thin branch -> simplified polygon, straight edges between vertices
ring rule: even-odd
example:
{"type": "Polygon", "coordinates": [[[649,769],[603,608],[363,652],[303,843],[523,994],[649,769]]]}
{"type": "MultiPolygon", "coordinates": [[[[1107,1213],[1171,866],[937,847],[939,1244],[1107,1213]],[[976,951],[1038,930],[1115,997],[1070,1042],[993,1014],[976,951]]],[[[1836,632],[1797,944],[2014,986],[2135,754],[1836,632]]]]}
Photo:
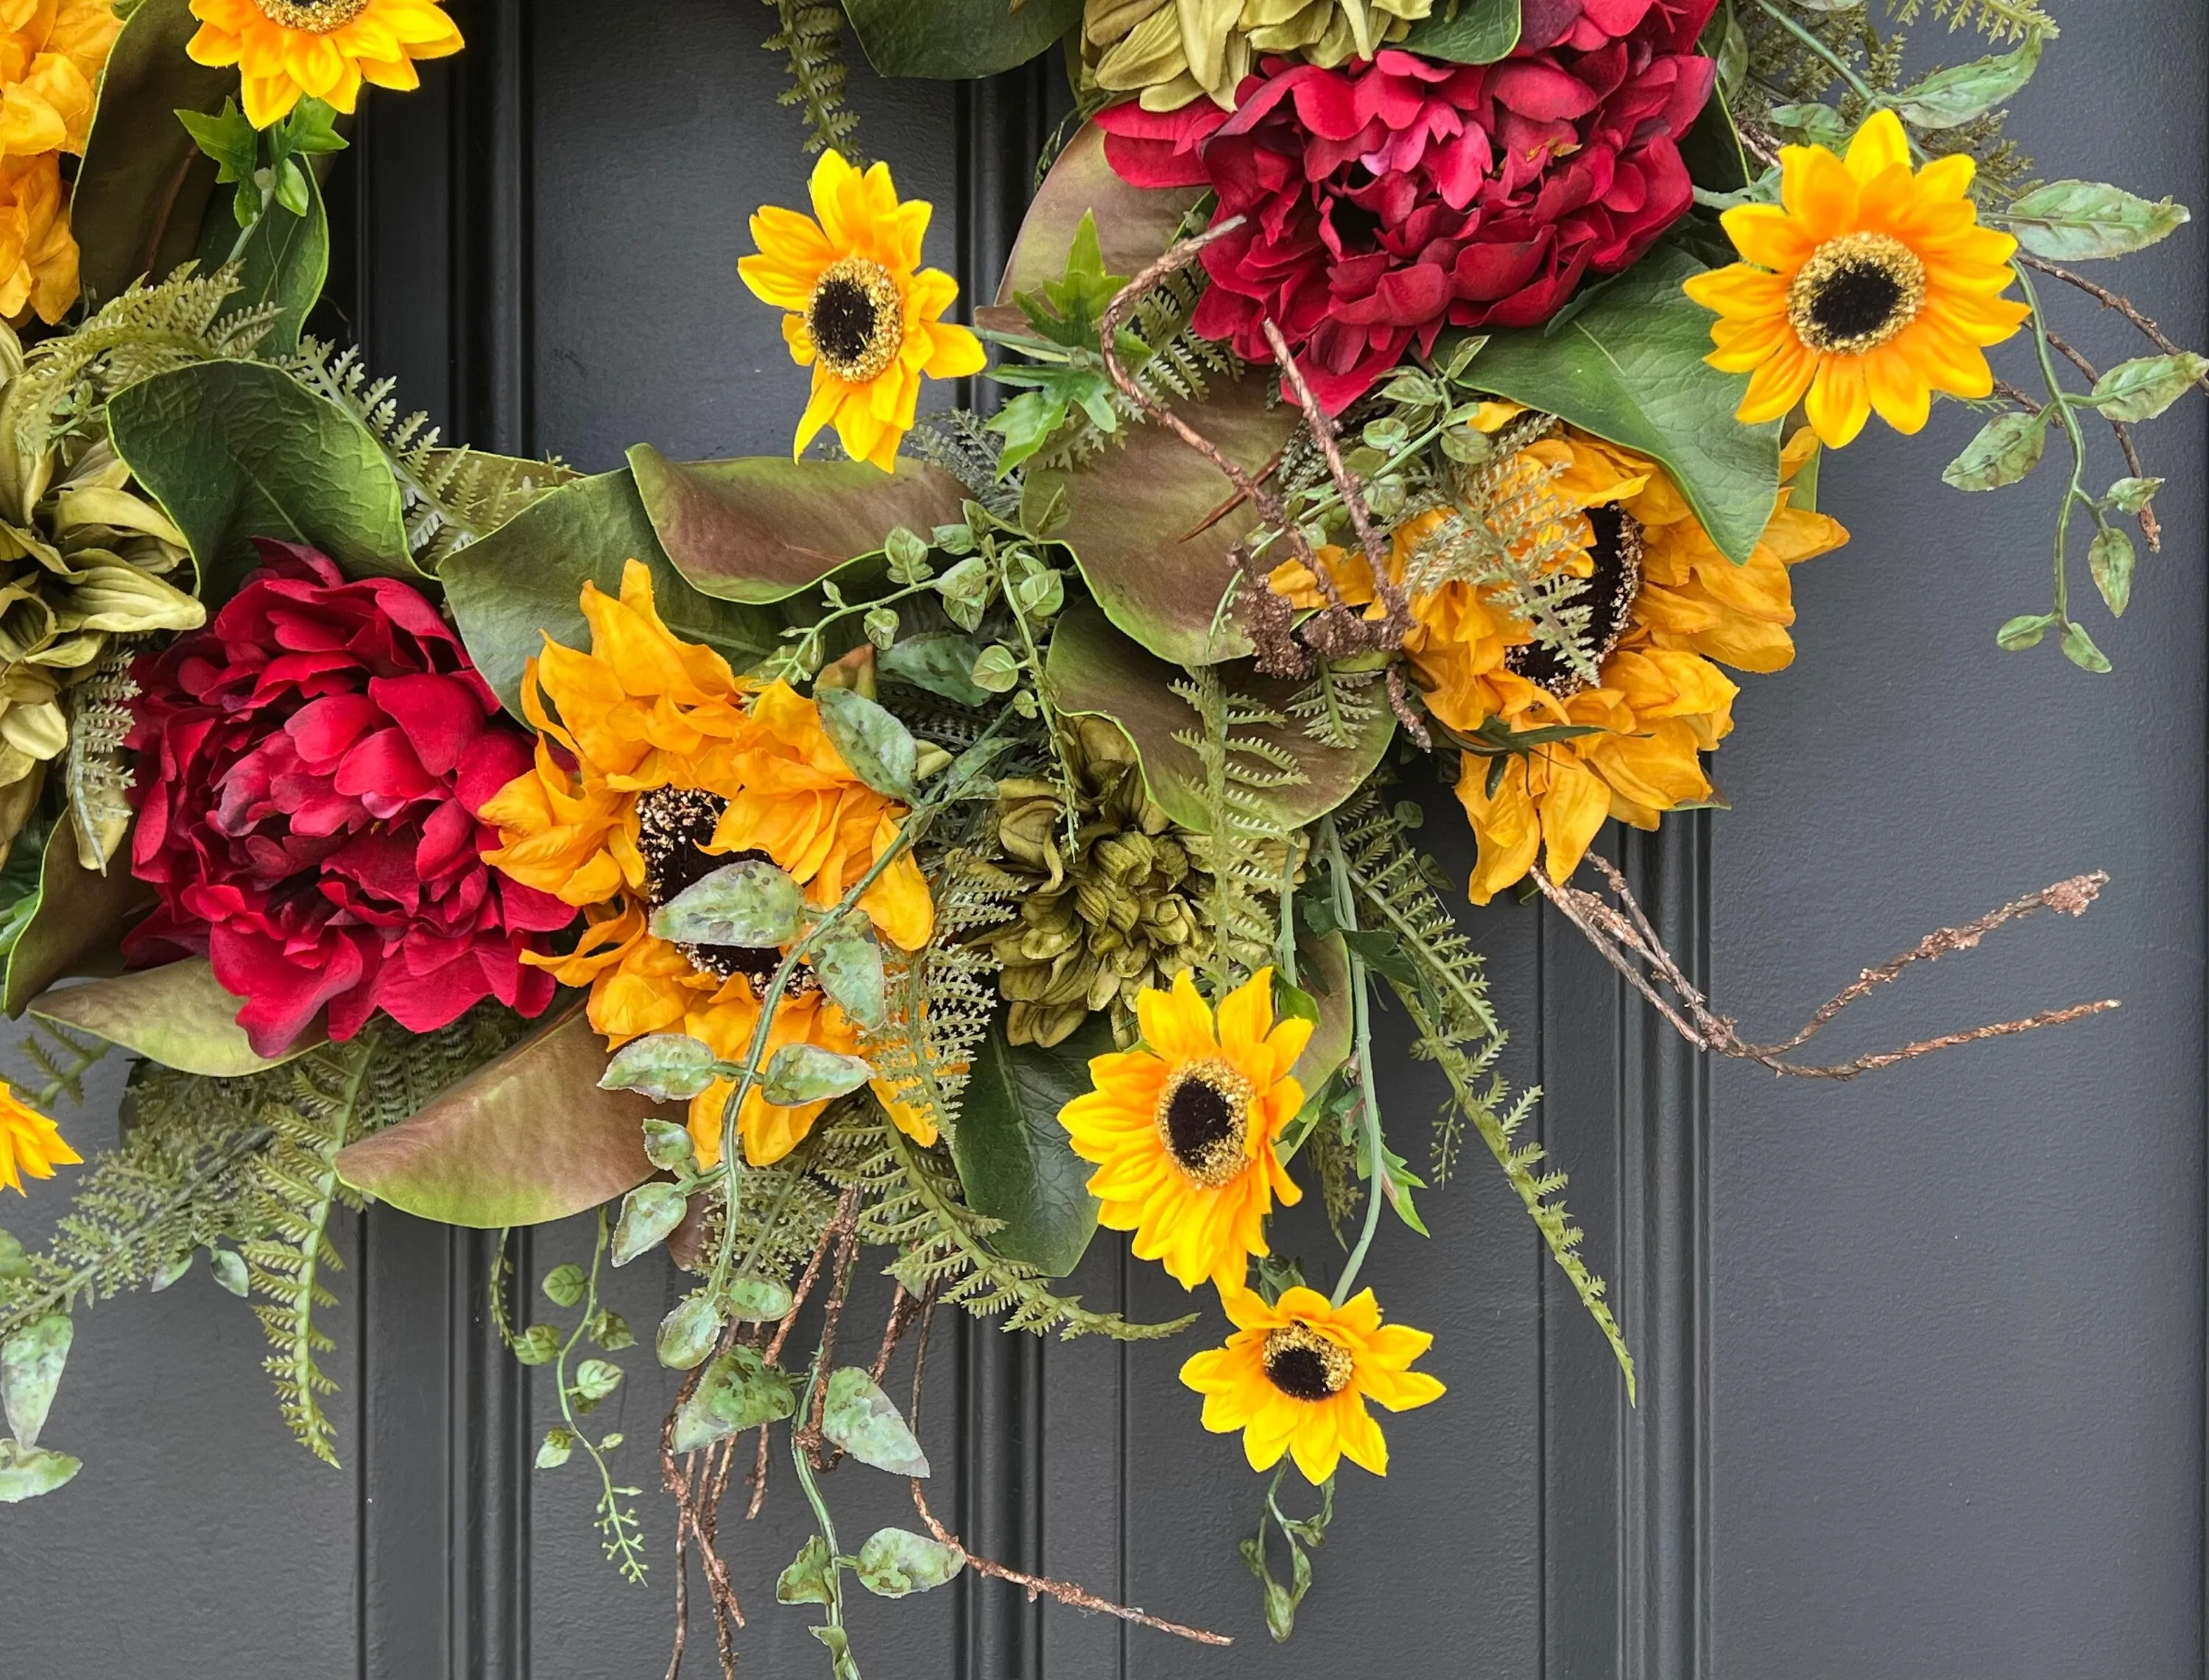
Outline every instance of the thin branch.
{"type": "Polygon", "coordinates": [[[1616,868],[1600,855],[1588,860],[1603,874],[1617,904],[1611,904],[1595,893],[1556,882],[1538,868],[1532,876],[1541,892],[1688,1044],[1700,1050],[1756,1063],[1779,1075],[1843,1081],[1951,1047],[2062,1025],[2116,1009],[2120,1003],[2111,998],[1949,1033],[1838,1064],[1806,1066],[1781,1059],[1823,1030],[1850,1005],[1900,977],[1911,966],[1974,948],[2000,926],[2044,909],[2078,918],[2091,907],[2109,876],[2099,871],[2071,878],[2019,899],[1968,924],[1938,930],[1889,962],[1863,971],[1856,980],[1824,1004],[1793,1037],[1770,1045],[1752,1045],[1740,1038],[1732,1018],[1718,1015],[1665,947],[1616,868]]]}
{"type": "MultiPolygon", "coordinates": [[[[2143,314],[2127,298],[2070,269],[2020,250],[2013,261],[2057,279],[2092,296],[2103,305],[2121,314],[2166,355],[2181,355],[2187,352],[2167,335],[2155,321],[2143,314]]],[[[2205,393],[2209,393],[2209,375],[2197,382],[2205,393]]]]}
{"type": "MultiPolygon", "coordinates": [[[[2047,334],[2049,346],[2071,362],[2092,384],[2098,382],[2102,376],[2093,364],[2066,340],[2051,332],[2047,334]]],[[[2124,422],[2111,418],[2110,423],[2128,462],[2129,471],[2135,479],[2147,476],[2134,445],[2130,427],[2124,422]]],[[[2161,527],[2153,513],[2152,498],[2141,506],[2138,518],[2142,534],[2152,552],[2161,552],[2161,527]]]]}

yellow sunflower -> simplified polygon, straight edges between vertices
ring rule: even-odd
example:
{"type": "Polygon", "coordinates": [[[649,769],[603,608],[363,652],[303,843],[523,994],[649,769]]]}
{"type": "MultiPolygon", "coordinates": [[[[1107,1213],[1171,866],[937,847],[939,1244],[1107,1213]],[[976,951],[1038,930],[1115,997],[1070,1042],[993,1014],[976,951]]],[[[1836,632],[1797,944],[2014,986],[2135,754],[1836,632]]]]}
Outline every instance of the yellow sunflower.
{"type": "MultiPolygon", "coordinates": [[[[768,858],[802,884],[814,904],[831,906],[896,842],[904,808],[860,783],[826,737],[815,703],[779,682],[761,688],[737,677],[717,653],[675,638],[656,615],[648,569],[629,561],[618,600],[586,583],[581,603],[593,635],[588,653],[548,641],[525,675],[524,710],[540,734],[534,769],[502,787],[481,810],[503,842],[485,858],[513,879],[584,910],[590,924],[572,954],[537,958],[563,985],[590,987],[589,1019],[612,1048],[647,1033],[687,1032],[728,1060],[743,1060],[767,984],[783,956],[778,950],[671,943],[647,930],[649,914],[714,869],[743,858],[768,858]]],[[[909,852],[892,864],[859,902],[882,936],[911,951],[930,939],[934,915],[925,882],[909,852]]],[[[851,1054],[858,1031],[804,967],[776,1009],[767,1053],[801,1041],[851,1054]]],[[[754,1089],[737,1121],[748,1159],[760,1165],[781,1159],[805,1136],[826,1104],[776,1106],[754,1089]]],[[[690,1104],[690,1129],[701,1162],[719,1161],[728,1083],[719,1081],[690,1104]]],[[[902,1128],[924,1144],[935,1141],[933,1123],[906,1110],[880,1081],[876,1090],[902,1128]]]]}
{"type": "Polygon", "coordinates": [[[363,82],[405,92],[419,86],[414,61],[447,56],[462,50],[462,37],[437,0],[190,0],[190,12],[202,22],[186,48],[192,60],[210,67],[239,66],[244,113],[256,128],[266,128],[286,117],[302,96],[316,97],[343,113],[354,111],[363,82]]]}
{"type": "Polygon", "coordinates": [[[759,252],[739,261],[739,275],[761,300],[787,311],[782,328],[794,362],[814,368],[811,396],[795,436],[794,459],[824,426],[834,424],[848,454],[890,471],[903,437],[914,422],[921,379],[960,377],[979,371],[986,359],[980,341],[967,328],[940,319],[957,298],[957,281],[942,271],[918,267],[932,206],[923,201],[900,202],[887,166],[877,162],[862,174],[833,148],[823,153],[812,174],[809,190],[817,220],[779,207],[764,207],[751,218],[750,230],[759,252]]]}
{"type": "Polygon", "coordinates": [[[1388,1451],[1379,1424],[1366,1408],[1368,1400],[1396,1412],[1430,1404],[1445,1391],[1439,1379],[1408,1368],[1432,1345],[1432,1334],[1399,1325],[1383,1326],[1372,1290],[1366,1288],[1339,1308],[1311,1288],[1291,1287],[1273,1305],[1238,1284],[1221,1289],[1222,1304],[1236,1329],[1223,1347],[1200,1352],[1185,1362],[1180,1375],[1185,1385],[1205,1396],[1202,1425],[1216,1434],[1242,1430],[1249,1464],[1261,1472],[1273,1466],[1286,1450],[1307,1479],[1316,1486],[1334,1473],[1342,1457],[1377,1475],[1386,1475],[1388,1451]]]}
{"type": "MultiPolygon", "coordinates": [[[[1588,580],[1586,640],[1599,679],[1591,685],[1484,587],[1455,581],[1414,596],[1405,649],[1432,714],[1453,734],[1472,739],[1491,719],[1514,735],[1560,726],[1593,731],[1497,759],[1466,752],[1458,791],[1480,843],[1469,895],[1481,905],[1523,878],[1540,854],[1552,879],[1568,878],[1608,817],[1652,829],[1664,811],[1709,800],[1713,792],[1700,758],[1730,732],[1735,685],[1718,665],[1768,673],[1791,661],[1793,609],[1787,567],[1841,545],[1847,533],[1833,519],[1790,506],[1790,482],[1817,447],[1809,431],[1798,431],[1783,450],[1783,487],[1773,517],[1748,561],[1736,565],[1718,550],[1676,487],[1656,463],[1573,429],[1558,427],[1526,444],[1500,467],[1506,482],[1551,502],[1546,515],[1571,533],[1572,569],[1588,580]]],[[[1392,570],[1416,579],[1428,545],[1442,541],[1455,511],[1436,509],[1406,521],[1392,533],[1392,570]]],[[[1373,580],[1363,558],[1329,548],[1321,554],[1348,601],[1370,602],[1373,580]]],[[[1321,601],[1308,569],[1291,561],[1273,573],[1273,586],[1300,606],[1321,601]]],[[[1496,432],[1521,414],[1514,404],[1486,404],[1475,425],[1496,432]]]]}
{"type": "Polygon", "coordinates": [[[1275,1021],[1272,1003],[1273,970],[1266,968],[1230,995],[1213,1015],[1183,969],[1168,991],[1147,989],[1135,1001],[1142,1040],[1134,1051],[1101,1055],[1089,1063],[1094,1088],[1068,1103],[1060,1114],[1075,1153],[1098,1165],[1087,1187],[1101,1201],[1099,1221],[1108,1228],[1134,1231],[1133,1252],[1141,1259],[1158,1259],[1186,1289],[1209,1279],[1239,1285],[1249,1255],[1268,1253],[1262,1225],[1274,1200],[1292,1206],[1302,1194],[1275,1152],[1274,1143],[1303,1104],[1303,1093],[1291,1072],[1310,1036],[1311,1023],[1294,1017],[1275,1021]]]}
{"type": "Polygon", "coordinates": [[[61,1137],[55,1122],[23,1102],[9,1086],[0,1083],[0,1183],[27,1195],[22,1177],[51,1178],[56,1165],[78,1164],[83,1159],[61,1137]]]}
{"type": "Polygon", "coordinates": [[[1737,418],[1752,425],[1782,418],[1800,400],[1821,441],[1835,449],[1854,441],[1874,409],[1898,431],[1913,435],[1926,424],[1933,391],[1982,399],[1994,388],[1983,349],[2011,337],[2030,310],[2006,297],[2016,241],[1979,225],[1969,190],[1976,166],[1969,155],[1948,155],[1913,173],[1906,134],[1893,112],[1880,111],[1862,125],[1843,160],[1821,146],[1782,148],[1782,205],[1743,205],[1724,214],[1724,226],[1745,262],[1688,280],[1688,295],[1717,313],[1712,366],[1753,375],[1737,418]]]}

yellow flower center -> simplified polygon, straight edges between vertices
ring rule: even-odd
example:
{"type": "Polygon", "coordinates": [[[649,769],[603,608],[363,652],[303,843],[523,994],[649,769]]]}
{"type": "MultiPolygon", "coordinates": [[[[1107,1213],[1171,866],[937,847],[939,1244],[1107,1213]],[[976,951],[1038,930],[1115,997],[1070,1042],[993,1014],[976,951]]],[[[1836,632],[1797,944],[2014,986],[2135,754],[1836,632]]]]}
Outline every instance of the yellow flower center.
{"type": "MultiPolygon", "coordinates": [[[[1598,671],[1625,632],[1643,580],[1644,533],[1640,521],[1615,502],[1586,510],[1594,538],[1588,551],[1594,569],[1563,605],[1568,612],[1586,606],[1588,618],[1574,638],[1598,671]]],[[[1505,651],[1504,666],[1562,701],[1591,686],[1588,677],[1560,648],[1538,641],[1516,645],[1505,651]]]]}
{"type": "Polygon", "coordinates": [[[861,384],[872,381],[889,368],[897,357],[903,338],[903,298],[894,280],[882,264],[861,257],[846,257],[828,266],[816,286],[806,307],[805,323],[822,364],[846,383],[861,384]]]}
{"type": "Polygon", "coordinates": [[[1816,249],[1791,280],[1787,296],[1789,318],[1802,343],[1815,352],[1837,356],[1861,356],[1891,341],[1915,320],[1925,302],[1926,273],[1922,259],[1900,240],[1883,233],[1860,232],[1828,240],[1816,249]]]}
{"type": "Polygon", "coordinates": [[[331,33],[366,12],[371,0],[255,0],[256,6],[270,21],[285,27],[316,33],[331,33]]]}
{"type": "MultiPolygon", "coordinates": [[[[698,789],[662,787],[645,792],[637,800],[637,850],[647,868],[644,892],[648,911],[656,911],[713,870],[748,858],[770,861],[763,852],[707,852],[726,801],[719,796],[698,789]]],[[[675,949],[696,969],[725,981],[742,973],[756,997],[762,997],[783,954],[775,948],[678,943],[675,949]]],[[[818,979],[810,964],[799,966],[785,996],[799,996],[818,986],[818,979]]]]}
{"type": "Polygon", "coordinates": [[[1262,1345],[1261,1359],[1266,1376],[1279,1391],[1299,1401],[1317,1402],[1333,1397],[1350,1384],[1354,1363],[1349,1351],[1303,1323],[1297,1322],[1269,1331],[1262,1345]]]}
{"type": "Polygon", "coordinates": [[[1250,1105],[1255,1092],[1249,1080],[1222,1061],[1206,1059],[1187,1063],[1171,1075],[1159,1099],[1155,1120],[1168,1155],[1188,1177],[1208,1188],[1219,1188],[1236,1177],[1244,1168],[1250,1105]]]}

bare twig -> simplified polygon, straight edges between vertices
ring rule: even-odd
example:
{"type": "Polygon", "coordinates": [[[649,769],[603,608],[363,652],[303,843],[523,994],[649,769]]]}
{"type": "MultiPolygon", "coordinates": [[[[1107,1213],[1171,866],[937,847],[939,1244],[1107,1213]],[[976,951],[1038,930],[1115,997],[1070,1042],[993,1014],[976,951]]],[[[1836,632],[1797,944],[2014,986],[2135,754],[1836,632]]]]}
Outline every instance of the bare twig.
{"type": "Polygon", "coordinates": [[[1731,1018],[1717,1015],[1665,947],[1617,870],[1608,859],[1592,855],[1589,861],[1604,875],[1616,905],[1588,890],[1559,884],[1538,868],[1532,876],[1539,889],[1686,1041],[1699,1050],[1757,1063],[1777,1074],[1843,1081],[1941,1050],[2068,1023],[2120,1007],[2117,1000],[2102,1000],[1946,1034],[1834,1065],[1807,1065],[1785,1061],[1782,1057],[1818,1034],[1851,1004],[1896,979],[1911,966],[1977,947],[1986,936],[2004,924],[2045,908],[2077,918],[2089,909],[2109,877],[2100,871],[2071,878],[2011,902],[1969,924],[1938,930],[1891,961],[1868,970],[1815,1013],[1803,1027],[1790,1039],[1764,1045],[1742,1040],[1731,1018]]]}
{"type": "MultiPolygon", "coordinates": [[[[761,1352],[763,1358],[770,1364],[777,1360],[802,1308],[816,1284],[830,1247],[837,1238],[842,1210],[840,1205],[839,1219],[825,1227],[793,1292],[792,1304],[761,1352]]],[[[769,1426],[762,1424],[758,1431],[755,1462],[749,1478],[751,1491],[745,1515],[748,1521],[756,1517],[761,1507],[767,1485],[769,1459],[769,1426]]]]}
{"type": "MultiPolygon", "coordinates": [[[[942,1524],[927,1504],[919,1478],[910,1480],[915,1509],[937,1542],[959,1552],[966,1564],[977,1573],[1008,1582],[1024,1590],[1031,1602],[1044,1595],[1086,1612],[1100,1613],[1202,1644],[1224,1647],[1233,1642],[1229,1636],[1172,1622],[1101,1598],[1074,1584],[1027,1574],[972,1553],[942,1524]]],[[[935,1304],[933,1283],[918,1307],[920,1328],[916,1345],[914,1376],[909,1408],[911,1428],[918,1433],[926,1352],[935,1304]]]]}
{"type": "MultiPolygon", "coordinates": [[[[2167,355],[2180,355],[2187,353],[2152,319],[2138,310],[2129,300],[2071,269],[2022,251],[2013,259],[2019,263],[2056,278],[2092,297],[2105,307],[2118,312],[2167,355]]],[[[2197,382],[2205,392],[2209,394],[2209,375],[2197,382]]]]}
{"type": "Polygon", "coordinates": [[[895,1292],[880,1349],[870,1371],[870,1377],[878,1388],[882,1384],[899,1342],[921,1313],[923,1304],[900,1283],[895,1292]]]}
{"type": "Polygon", "coordinates": [[[806,1452],[816,1470],[833,1469],[841,1452],[824,1444],[823,1426],[827,1400],[826,1374],[832,1369],[836,1340],[858,1249],[856,1223],[861,1191],[855,1185],[846,1190],[830,1232],[837,1240],[837,1255],[815,1362],[825,1378],[817,1385],[811,1413],[797,1426],[797,1442],[806,1452]]]}
{"type": "MultiPolygon", "coordinates": [[[[2049,346],[2072,363],[2091,383],[2098,382],[2102,375],[2080,352],[2052,331],[2047,334],[2049,346]]],[[[2125,422],[2111,419],[2110,424],[2134,478],[2145,478],[2146,474],[2134,443],[2131,429],[2125,422]]],[[[2161,552],[2161,528],[2152,509],[2152,497],[2140,509],[2137,517],[2142,533],[2152,552],[2161,552]]]]}

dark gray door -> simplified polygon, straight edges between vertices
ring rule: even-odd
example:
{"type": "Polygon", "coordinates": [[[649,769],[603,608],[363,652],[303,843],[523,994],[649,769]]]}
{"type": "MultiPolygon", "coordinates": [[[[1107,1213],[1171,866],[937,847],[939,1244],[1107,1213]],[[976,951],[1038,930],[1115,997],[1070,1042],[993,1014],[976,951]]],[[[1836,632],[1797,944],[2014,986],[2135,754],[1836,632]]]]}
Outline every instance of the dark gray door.
{"type": "MultiPolygon", "coordinates": [[[[1237,1636],[1225,1653],[1043,1606],[988,1581],[854,1615],[870,1677],[2173,1677],[2204,1671],[2204,435],[2199,403],[2163,429],[2168,545],[2109,645],[2116,675],[1994,650],[1989,627],[2037,599],[2048,486],[1965,499],[1935,481],[1976,421],[1945,409],[1927,448],[1871,433],[1827,473],[1825,500],[1856,539],[1797,574],[1799,659],[1786,674],[1749,682],[1718,770],[1735,810],[1676,819],[1620,854],[1677,951],[1749,1026],[1790,1027],[1862,965],[2027,888],[2094,866],[2114,876],[2104,906],[2080,925],[2043,918],[1865,1010],[1865,1046],[2080,997],[2122,997],[2120,1015],[1828,1087],[1705,1065],[1652,1023],[1568,927],[1531,905],[1470,915],[1514,1033],[1509,1071],[1546,1089],[1540,1120],[1642,1365],[1638,1410],[1507,1190],[1479,1161],[1427,1205],[1436,1242],[1390,1245],[1378,1276],[1394,1315],[1433,1329],[1448,1400],[1395,1422],[1387,1481],[1350,1474],[1296,1641],[1272,1647],[1235,1543],[1255,1525],[1260,1487],[1173,1379],[1178,1350],[1037,1343],[966,1326],[938,1340],[925,1434],[947,1517],[973,1548],[1237,1636]]],[[[625,1587],[598,1557],[584,1482],[527,1470],[545,1402],[482,1322],[486,1244],[378,1211],[347,1237],[338,1375],[346,1470],[332,1473],[289,1445],[261,1375],[258,1327],[205,1276],[87,1316],[50,1436],[88,1460],[66,1492],[0,1516],[0,1674],[34,1680],[361,1675],[364,1680],[611,1680],[663,1672],[673,1604],[669,1527],[647,1450],[668,1388],[641,1354],[620,1405],[659,1567],[647,1588],[625,1587]]],[[[358,243],[351,313],[374,366],[467,441],[605,468],[641,439],[679,459],[781,449],[803,395],[775,325],[735,279],[752,207],[798,199],[804,172],[760,7],[737,0],[480,0],[455,7],[472,44],[412,98],[373,100],[341,196],[358,243]]],[[[2203,106],[2209,39],[2199,0],[2129,0],[2078,12],[2015,123],[2064,172],[2209,202],[2203,106]]],[[[857,81],[868,147],[938,207],[930,255],[975,287],[995,278],[1050,111],[1044,70],[968,87],[857,81]]],[[[746,1671],[810,1676],[821,1653],[767,1589],[801,1535],[783,1485],[758,1523],[725,1527],[747,1597],[746,1671]]],[[[2182,338],[2207,340],[2198,226],[2126,268],[2182,338]]],[[[1101,1240],[1079,1281],[1091,1304],[1165,1313],[1171,1286],[1101,1240]]],[[[647,1324],[675,1295],[646,1267],[620,1275],[617,1306],[647,1324]]],[[[896,1520],[897,1484],[836,1488],[855,1521],[896,1520]]],[[[573,1224],[532,1234],[525,1278],[587,1241],[573,1224]]],[[[2104,321],[2070,334],[2098,363],[2133,352],[2104,321]]],[[[1419,1069],[1398,1061],[1389,1099],[1405,1115],[1426,1105],[1419,1069]]],[[[1426,833],[1454,870],[1471,860],[1440,803],[1426,833]]],[[[119,1085],[109,1077],[73,1133],[98,1143],[119,1085]]],[[[28,1240],[61,1205],[51,1189],[6,1219],[28,1240]]],[[[702,1622],[685,1672],[713,1671],[702,1622]]]]}

